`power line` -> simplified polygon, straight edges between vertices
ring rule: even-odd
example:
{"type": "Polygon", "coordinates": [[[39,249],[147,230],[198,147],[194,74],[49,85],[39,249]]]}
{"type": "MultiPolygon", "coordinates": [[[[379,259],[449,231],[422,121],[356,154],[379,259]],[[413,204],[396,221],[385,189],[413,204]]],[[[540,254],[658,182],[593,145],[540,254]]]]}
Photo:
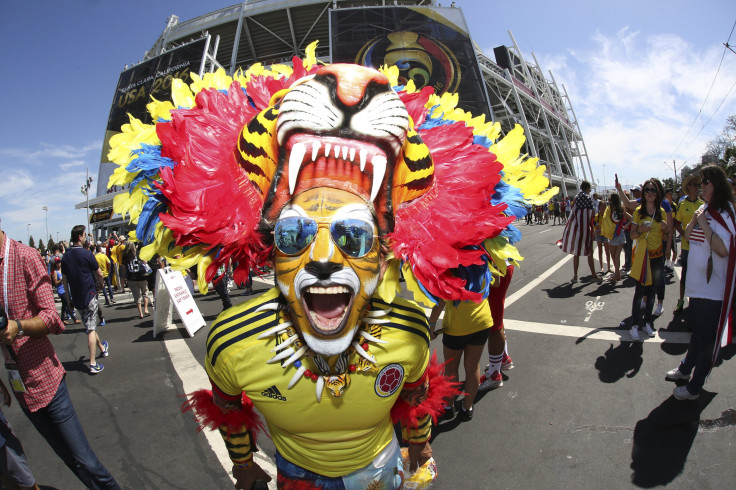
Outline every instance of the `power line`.
{"type": "MultiPolygon", "coordinates": [[[[671,154],[669,158],[673,157],[679,148],[686,139],[698,118],[701,114],[704,107],[710,95],[719,73],[726,53],[729,48],[728,43],[730,40],[736,26],[736,21],[734,21],[731,32],[726,43],[725,43],[721,59],[718,66],[717,70],[707,94],[701,106],[688,129],[683,137],[671,154]]],[[[713,116],[711,116],[698,133],[698,136],[709,122],[713,116]]],[[[719,109],[723,102],[723,100],[719,105],[719,109]]],[[[697,134],[695,138],[697,138],[697,134]]]]}

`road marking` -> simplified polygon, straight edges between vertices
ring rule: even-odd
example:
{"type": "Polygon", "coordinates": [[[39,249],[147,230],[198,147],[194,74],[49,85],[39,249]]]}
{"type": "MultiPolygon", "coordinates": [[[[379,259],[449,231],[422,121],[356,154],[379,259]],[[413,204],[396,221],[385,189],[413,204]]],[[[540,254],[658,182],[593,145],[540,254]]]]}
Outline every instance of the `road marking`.
{"type": "Polygon", "coordinates": [[[543,230],[542,231],[538,233],[540,234],[545,233],[551,231],[553,231],[553,229],[551,228],[543,230]]]}
{"type": "MultiPolygon", "coordinates": [[[[540,323],[516,320],[504,319],[504,329],[509,330],[577,338],[583,340],[592,339],[610,341],[632,341],[629,330],[621,329],[592,328],[575,326],[540,323]]],[[[655,337],[645,341],[651,343],[689,343],[690,337],[690,333],[684,332],[670,332],[658,330],[655,337]]]]}
{"type": "Polygon", "coordinates": [[[591,300],[586,302],[586,308],[589,312],[584,320],[585,322],[589,321],[594,311],[598,311],[602,310],[605,305],[605,302],[600,301],[601,296],[597,296],[595,301],[591,300]]]}
{"type": "MultiPolygon", "coordinates": [[[[197,390],[210,386],[209,380],[205,371],[196,359],[184,338],[168,338],[163,342],[168,351],[173,366],[182,383],[184,393],[191,393],[197,390]]],[[[232,473],[232,464],[223,440],[218,431],[213,431],[206,429],[201,432],[205,437],[220,463],[230,477],[235,483],[232,473]]],[[[268,488],[275,488],[276,474],[276,467],[272,460],[260,452],[256,452],[253,457],[259,465],[273,479],[268,488]]]]}
{"type": "Polygon", "coordinates": [[[507,308],[516,301],[520,299],[566,263],[574,256],[569,254],[541,275],[513,294],[507,297],[505,303],[505,308],[507,308]]]}

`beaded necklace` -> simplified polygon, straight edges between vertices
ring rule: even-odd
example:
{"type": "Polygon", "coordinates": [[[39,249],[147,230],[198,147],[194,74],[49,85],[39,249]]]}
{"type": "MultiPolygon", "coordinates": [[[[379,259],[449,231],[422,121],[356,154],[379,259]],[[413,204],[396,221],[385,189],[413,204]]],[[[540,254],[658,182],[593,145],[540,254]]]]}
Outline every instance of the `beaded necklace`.
{"type": "Polygon", "coordinates": [[[325,386],[333,397],[339,398],[350,385],[350,377],[357,372],[377,371],[377,361],[370,351],[370,343],[386,344],[387,342],[381,339],[381,324],[388,323],[388,319],[384,318],[392,309],[374,310],[368,309],[363,317],[358,320],[363,327],[357,331],[350,347],[338,356],[333,368],[330,368],[329,364],[323,356],[311,351],[293,326],[285,311],[279,311],[279,303],[267,303],[255,311],[276,310],[279,324],[260,334],[257,339],[275,337],[277,345],[270,351],[276,354],[266,362],[270,364],[280,361],[283,369],[287,369],[292,365],[296,369],[286,389],[290,389],[304,378],[311,379],[316,385],[316,399],[320,403],[325,386]],[[314,369],[309,369],[305,364],[307,358],[314,364],[314,369]],[[354,357],[355,362],[348,362],[354,357]]]}

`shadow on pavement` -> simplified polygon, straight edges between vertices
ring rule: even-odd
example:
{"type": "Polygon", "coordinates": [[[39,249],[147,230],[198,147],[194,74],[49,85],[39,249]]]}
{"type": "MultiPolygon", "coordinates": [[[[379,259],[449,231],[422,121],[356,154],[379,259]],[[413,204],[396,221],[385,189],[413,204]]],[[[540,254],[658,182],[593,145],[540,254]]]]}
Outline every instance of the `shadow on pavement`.
{"type": "Polygon", "coordinates": [[[679,401],[671,396],[651,412],[648,417],[638,422],[634,431],[631,469],[633,470],[632,483],[638,487],[649,488],[670,483],[682,472],[700,424],[700,415],[717,394],[703,391],[696,401],[679,401]]]}
{"type": "Polygon", "coordinates": [[[542,289],[546,293],[550,299],[571,298],[583,289],[584,285],[581,285],[579,282],[573,285],[571,282],[567,282],[550,289],[542,289]]]}
{"type": "Polygon", "coordinates": [[[643,354],[643,343],[639,342],[621,342],[618,346],[614,347],[611,343],[604,354],[596,359],[595,363],[595,367],[599,372],[599,379],[604,383],[615,383],[624,377],[631,378],[637,375],[643,363],[642,352],[643,354]]]}

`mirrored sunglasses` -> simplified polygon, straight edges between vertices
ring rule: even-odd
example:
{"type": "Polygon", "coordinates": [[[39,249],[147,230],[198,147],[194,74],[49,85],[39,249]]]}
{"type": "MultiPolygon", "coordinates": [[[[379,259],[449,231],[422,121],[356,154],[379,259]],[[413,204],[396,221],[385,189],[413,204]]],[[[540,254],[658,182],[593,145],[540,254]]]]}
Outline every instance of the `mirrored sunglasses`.
{"type": "MultiPolygon", "coordinates": [[[[353,258],[359,258],[364,256],[372,249],[374,240],[377,236],[374,232],[373,224],[364,220],[346,218],[340,219],[320,221],[320,223],[329,223],[330,236],[335,245],[344,253],[353,258]]],[[[319,226],[318,222],[312,218],[295,216],[281,219],[276,224],[274,230],[274,243],[278,250],[287,255],[296,255],[301,253],[315,240],[319,226]]]]}

